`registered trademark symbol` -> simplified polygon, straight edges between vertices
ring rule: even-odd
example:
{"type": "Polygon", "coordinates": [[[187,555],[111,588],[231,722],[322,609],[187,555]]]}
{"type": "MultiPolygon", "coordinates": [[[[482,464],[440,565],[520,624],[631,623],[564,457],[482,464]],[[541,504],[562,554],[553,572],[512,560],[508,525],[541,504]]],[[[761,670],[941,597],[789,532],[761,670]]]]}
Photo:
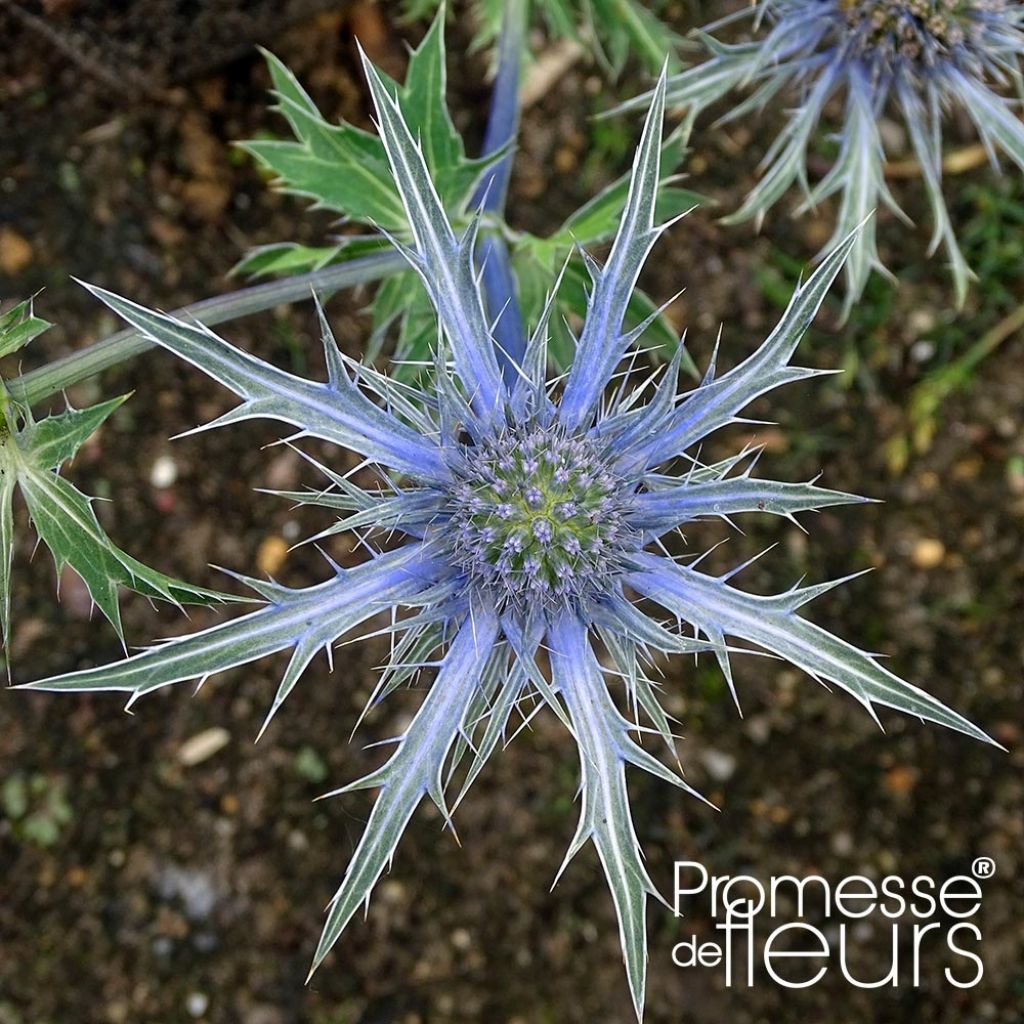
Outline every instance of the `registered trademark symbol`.
{"type": "Polygon", "coordinates": [[[974,876],[978,879],[987,879],[993,877],[996,871],[995,861],[990,857],[983,856],[975,859],[972,863],[971,869],[974,876]]]}

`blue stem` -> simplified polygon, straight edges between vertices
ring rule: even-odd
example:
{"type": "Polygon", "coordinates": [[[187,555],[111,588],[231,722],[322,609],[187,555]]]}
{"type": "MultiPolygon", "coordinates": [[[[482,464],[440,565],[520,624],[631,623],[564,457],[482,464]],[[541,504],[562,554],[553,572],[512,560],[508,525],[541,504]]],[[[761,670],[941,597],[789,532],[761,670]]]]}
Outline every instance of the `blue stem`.
{"type": "MultiPolygon", "coordinates": [[[[507,147],[507,152],[485,175],[474,197],[474,204],[488,213],[503,214],[507,194],[512,158],[511,146],[517,134],[519,118],[519,82],[526,17],[526,0],[509,0],[505,7],[502,27],[498,43],[498,62],[483,150],[484,157],[507,147]]],[[[494,231],[487,231],[481,239],[478,255],[482,285],[489,317],[496,321],[493,332],[498,348],[498,358],[506,381],[510,382],[518,376],[516,366],[522,362],[526,346],[525,330],[515,288],[515,281],[505,240],[494,231]]]]}

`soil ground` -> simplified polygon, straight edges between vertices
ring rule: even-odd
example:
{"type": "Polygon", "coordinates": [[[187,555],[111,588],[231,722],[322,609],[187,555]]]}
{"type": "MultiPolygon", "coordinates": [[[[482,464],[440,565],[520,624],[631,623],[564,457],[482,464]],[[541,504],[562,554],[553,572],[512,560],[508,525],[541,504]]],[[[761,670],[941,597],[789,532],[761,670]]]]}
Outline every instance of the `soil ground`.
{"type": "MultiPolygon", "coordinates": [[[[333,675],[318,661],[261,743],[252,743],[284,667],[278,658],[212,681],[197,694],[172,686],[122,714],[119,697],[5,694],[0,705],[0,962],[0,1024],[223,1024],[623,1024],[632,1020],[610,899],[594,852],[582,853],[553,892],[547,891],[575,826],[576,753],[555,719],[543,714],[487,769],[459,813],[460,848],[426,810],[417,815],[363,922],[356,922],[310,985],[303,984],[326,905],[369,811],[366,793],[314,804],[312,798],[375,765],[380,754],[348,739],[384,649],[374,642],[340,649],[333,675]],[[223,728],[228,742],[197,765],[182,764],[183,745],[223,728]],[[9,794],[20,786],[30,809],[17,815],[9,794]]],[[[984,980],[961,991],[944,982],[942,952],[924,947],[920,983],[872,990],[853,987],[833,971],[811,989],[724,987],[718,971],[674,967],[671,946],[692,932],[715,934],[704,904],[684,923],[652,907],[649,1024],[858,1022],[1015,1023],[1024,1018],[1021,670],[1024,659],[1024,334],[1011,335],[941,409],[931,447],[896,460],[910,387],[1024,300],[1024,241],[1010,233],[990,282],[973,288],[966,310],[955,314],[940,259],[924,260],[928,231],[881,218],[882,253],[900,273],[898,289],[877,280],[845,329],[833,304],[803,343],[805,364],[854,371],[776,393],[757,408],[779,425],[747,430],[768,444],[759,471],[779,479],[810,479],[884,501],[808,516],[808,536],[786,523],[744,523],[711,562],[724,568],[778,541],[738,582],[760,593],[874,567],[814,606],[815,621],[890,657],[889,665],[992,732],[1009,753],[888,713],[883,734],[854,702],[773,661],[748,657],[736,665],[742,720],[713,664],[666,665],[668,708],[684,723],[680,754],[689,780],[723,808],[719,814],[644,777],[631,782],[636,823],[655,880],[669,888],[674,860],[699,859],[715,874],[950,877],[984,855],[996,861],[980,915],[984,980]]],[[[68,279],[72,273],[165,309],[241,284],[225,274],[249,246],[285,239],[322,240],[331,221],[272,191],[230,142],[282,126],[267,109],[265,68],[251,48],[176,80],[166,49],[121,58],[155,68],[153,91],[119,89],[0,6],[0,223],[7,234],[0,292],[7,299],[38,292],[37,312],[58,324],[26,353],[26,367],[86,344],[118,326],[68,279]]],[[[76,405],[132,390],[135,395],[80,455],[69,474],[85,492],[115,499],[99,511],[114,540],[143,560],[202,585],[226,585],[208,565],[268,569],[296,586],[324,578],[325,567],[311,547],[280,557],[283,542],[329,525],[316,510],[295,510],[252,487],[293,488],[315,480],[271,425],[253,424],[169,442],[168,438],[231,407],[228,394],[168,356],[151,354],[72,390],[76,405]],[[153,466],[170,456],[178,472],[172,487],[153,486],[153,466]]],[[[830,212],[794,221],[781,208],[757,236],[749,227],[723,228],[712,211],[697,210],[664,239],[642,283],[661,300],[687,287],[670,312],[700,362],[724,323],[723,362],[731,365],[764,338],[793,273],[828,238],[830,212]]],[[[569,71],[525,117],[510,206],[510,221],[543,232],[626,166],[634,123],[595,127],[589,115],[642,81],[635,69],[613,88],[585,61],[569,71]]],[[[53,571],[19,509],[11,652],[15,682],[116,658],[120,645],[70,574],[55,601],[53,571]]],[[[406,40],[419,33],[367,8],[335,11],[260,35],[306,82],[326,113],[367,123],[366,97],[355,64],[352,17],[361,18],[371,55],[400,74],[406,40]]],[[[699,128],[689,163],[691,185],[732,210],[755,179],[757,161],[779,124],[769,116],[734,128],[699,128]]],[[[320,372],[312,311],[305,305],[237,322],[222,333],[263,357],[300,372],[320,372]]],[[[452,24],[451,103],[473,146],[485,118],[485,58],[467,55],[465,18],[452,24]]],[[[958,219],[978,221],[995,197],[1016,204],[1024,188],[984,167],[947,185],[958,219]]],[[[851,931],[850,970],[868,981],[887,972],[891,939],[875,918],[851,931]]],[[[132,644],[185,629],[175,611],[126,597],[124,623],[132,644]]],[[[367,334],[366,292],[335,297],[329,312],[346,349],[356,355],[367,334]]],[[[420,696],[397,694],[360,731],[364,744],[396,733],[420,696]]],[[[82,5],[71,1],[36,10],[64,39],[82,5]]],[[[895,182],[899,199],[924,224],[919,181],[895,182]]],[[[720,11],[707,4],[674,12],[683,28],[720,11]]],[[[150,3],[159,16],[189,18],[185,5],[150,3]]],[[[726,454],[746,435],[735,429],[714,442],[726,454]]],[[[690,539],[694,547],[726,535],[708,526],[690,539]]],[[[360,556],[343,540],[330,553],[344,563],[360,556]]],[[[198,610],[191,625],[213,622],[217,613],[198,610]]]]}

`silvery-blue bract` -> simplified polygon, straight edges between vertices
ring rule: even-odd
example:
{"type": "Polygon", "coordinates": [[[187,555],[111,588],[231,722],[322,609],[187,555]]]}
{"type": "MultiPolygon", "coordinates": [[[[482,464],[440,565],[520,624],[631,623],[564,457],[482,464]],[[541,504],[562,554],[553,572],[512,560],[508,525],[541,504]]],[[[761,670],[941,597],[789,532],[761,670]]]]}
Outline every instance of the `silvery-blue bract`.
{"type": "Polygon", "coordinates": [[[835,583],[795,588],[775,596],[751,596],[690,562],[674,559],[658,541],[695,520],[758,511],[784,516],[861,499],[808,484],[756,480],[750,449],[711,465],[699,460],[699,443],[764,392],[819,372],[788,365],[795,348],[859,236],[847,236],[797,291],[774,331],[754,354],[720,377],[711,370],[696,389],[678,395],[679,354],[659,379],[633,388],[615,379],[639,332],[623,333],[623,315],[642,264],[665,226],[653,223],[666,81],[659,81],[637,152],[624,214],[605,266],[590,262],[593,290],[574,361],[564,380],[545,380],[546,319],[535,326],[520,363],[499,354],[485,313],[474,263],[476,224],[460,239],[446,219],[417,144],[377,72],[366,64],[381,135],[411,225],[412,242],[401,249],[428,289],[439,321],[439,355],[431,383],[416,391],[342,355],[322,317],[329,380],[322,384],[295,377],[229,345],[207,329],[156,313],[96,287],[92,292],[152,340],[209,373],[243,400],[217,424],[269,417],[357,453],[381,482],[365,490],[325,464],[326,489],[289,496],[345,513],[332,530],[372,531],[388,548],[308,589],[246,580],[266,602],[258,610],[191,635],[173,639],[119,662],[28,684],[44,690],[122,690],[135,699],[166,684],[208,676],[289,648],[294,650],[267,719],[278,711],[314,655],[383,611],[391,613],[392,655],[371,705],[429,665],[437,670],[417,713],[384,765],[339,791],[379,789],[372,814],[335,897],[313,964],[319,965],[388,865],[415,807],[428,796],[451,821],[446,795],[457,763],[468,762],[454,808],[490,756],[536,700],[556,712],[579,748],[581,816],[566,861],[589,840],[595,844],[614,898],[633,1003],[642,1012],[646,968],[645,903],[656,891],[644,867],[630,815],[625,768],[633,765],[689,792],[687,784],[637,742],[647,732],[673,746],[672,730],[647,669],[656,655],[713,651],[732,686],[727,638],[740,638],[850,692],[871,714],[879,704],[986,739],[984,732],[855,648],[799,616],[801,607],[835,583]]]}
{"type": "MultiPolygon", "coordinates": [[[[838,193],[840,206],[835,234],[825,251],[829,251],[875,208],[883,204],[905,219],[883,179],[884,149],[878,122],[884,111],[898,111],[921,170],[934,221],[932,252],[942,243],[949,257],[958,305],[963,302],[971,272],[960,250],[941,189],[942,121],[953,109],[967,112],[994,162],[999,149],[1024,170],[1024,128],[1017,116],[1015,100],[1000,94],[1012,87],[1021,94],[1021,59],[1024,54],[1024,7],[1016,0],[762,0],[746,10],[757,19],[755,40],[730,46],[702,32],[711,58],[669,79],[668,102],[685,106],[692,118],[737,87],[754,87],[750,97],[727,112],[722,121],[734,120],[797,93],[801,101],[789,112],[786,127],[773,141],[763,160],[763,177],[729,221],[759,220],[797,180],[806,194],[800,213],[838,193]],[[830,103],[838,97],[843,105],[843,119],[836,136],[840,149],[831,170],[811,189],[806,180],[806,152],[830,103]]],[[[846,268],[848,308],[861,293],[872,269],[885,270],[878,257],[873,223],[868,223],[852,246],[846,268]]]]}

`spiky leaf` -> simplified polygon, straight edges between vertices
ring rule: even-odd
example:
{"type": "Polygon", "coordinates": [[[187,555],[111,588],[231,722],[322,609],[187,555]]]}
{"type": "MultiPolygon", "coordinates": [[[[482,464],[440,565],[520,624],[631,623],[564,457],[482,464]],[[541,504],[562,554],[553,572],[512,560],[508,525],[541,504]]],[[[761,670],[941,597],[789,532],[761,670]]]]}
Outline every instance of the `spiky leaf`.
{"type": "Polygon", "coordinates": [[[746,639],[802,668],[815,678],[834,682],[852,694],[874,716],[874,705],[888,707],[934,722],[986,742],[992,742],[983,731],[927,693],[897,677],[869,655],[795,614],[795,610],[821,593],[823,588],[814,587],[767,597],[746,594],[696,570],[647,554],[637,557],[641,571],[629,576],[630,584],[713,639],[725,635],[746,639]]]}
{"type": "Polygon", "coordinates": [[[8,355],[22,348],[52,326],[49,322],[33,315],[31,300],[25,300],[16,305],[6,313],[0,316],[0,357],[8,355]]]}
{"type": "Polygon", "coordinates": [[[380,557],[354,569],[338,571],[334,577],[319,585],[296,590],[268,582],[241,577],[243,581],[257,591],[268,603],[258,610],[198,632],[170,639],[115,664],[73,672],[28,684],[27,688],[54,691],[123,691],[131,693],[133,699],[176,682],[205,678],[293,647],[296,651],[268,716],[268,722],[294,687],[299,675],[317,651],[329,649],[340,636],[397,601],[409,600],[429,586],[438,566],[415,549],[406,549],[380,557]]]}
{"type": "Polygon", "coordinates": [[[381,768],[336,792],[341,793],[357,789],[380,788],[380,792],[361,839],[349,863],[342,883],[330,904],[328,918],[314,957],[312,970],[318,968],[356,911],[366,900],[389,861],[416,807],[428,795],[448,818],[443,792],[443,775],[446,759],[459,734],[470,727],[467,716],[499,626],[493,613],[483,612],[462,624],[415,718],[398,741],[397,750],[381,768]]]}
{"type": "Polygon", "coordinates": [[[662,228],[656,228],[654,221],[659,178],[666,75],[662,71],[634,159],[627,198],[608,260],[603,268],[592,268],[593,293],[579,340],[579,357],[574,359],[561,405],[561,419],[571,427],[579,427],[588,423],[601,393],[631,340],[622,330],[625,314],[641,269],[662,228]]]}
{"type": "Polygon", "coordinates": [[[588,639],[586,624],[572,618],[563,618],[548,630],[554,681],[568,708],[579,750],[581,770],[581,813],[578,827],[565,859],[566,864],[588,840],[594,841],[611,890],[619,921],[621,943],[634,1005],[638,1018],[642,1020],[646,973],[646,903],[648,895],[659,896],[645,869],[631,816],[624,770],[628,762],[693,794],[689,786],[629,738],[630,723],[615,709],[588,639]]]}
{"type": "Polygon", "coordinates": [[[304,434],[319,437],[372,456],[397,469],[422,469],[433,466],[441,478],[448,474],[435,447],[371,401],[352,380],[326,320],[322,320],[323,340],[329,372],[327,384],[315,384],[277,369],[233,347],[202,325],[190,325],[167,315],[160,314],[92,285],[90,291],[155,343],[199,367],[243,399],[243,403],[214,422],[218,425],[254,418],[274,419],[295,425],[304,434]]]}
{"type": "Polygon", "coordinates": [[[121,587],[175,603],[209,603],[233,598],[213,590],[196,587],[148,567],[119,548],[101,527],[89,499],[57,471],[125,400],[126,395],[82,410],[70,409],[38,421],[19,409],[19,427],[0,430],[0,614],[5,645],[10,632],[10,568],[13,549],[12,497],[16,489],[20,491],[41,541],[51,551],[57,571],[68,565],[82,578],[96,606],[123,637],[118,601],[121,587]]]}

